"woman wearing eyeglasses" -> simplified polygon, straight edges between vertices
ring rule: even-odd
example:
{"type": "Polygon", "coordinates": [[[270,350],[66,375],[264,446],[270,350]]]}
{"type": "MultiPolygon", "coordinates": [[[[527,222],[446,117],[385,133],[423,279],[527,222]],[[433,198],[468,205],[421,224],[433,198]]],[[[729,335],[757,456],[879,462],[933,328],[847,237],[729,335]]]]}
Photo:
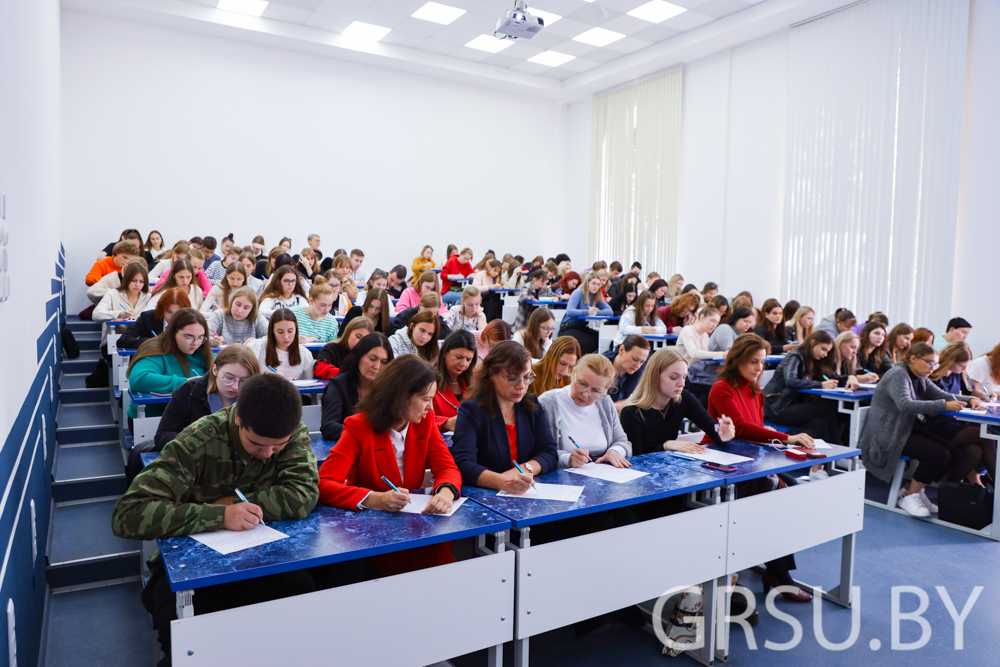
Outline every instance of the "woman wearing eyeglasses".
{"type": "Polygon", "coordinates": [[[513,340],[525,346],[531,356],[533,364],[539,362],[551,346],[556,325],[555,317],[547,307],[539,307],[530,316],[526,327],[513,334],[513,340]]]}
{"type": "Polygon", "coordinates": [[[591,461],[609,464],[618,468],[631,466],[627,459],[632,456],[632,447],[621,425],[614,401],[606,394],[617,378],[612,362],[601,354],[589,354],[582,357],[577,364],[568,386],[547,392],[538,398],[559,448],[559,467],[580,467],[591,461]]]}
{"type": "MultiPolygon", "coordinates": [[[[127,375],[132,392],[145,392],[161,394],[169,394],[189,378],[204,375],[211,364],[213,357],[209,342],[209,329],[203,314],[192,308],[184,308],[174,314],[163,334],[147,341],[140,345],[129,367],[127,375]]],[[[148,405],[145,411],[147,417],[161,416],[165,408],[161,405],[148,405]]],[[[137,405],[131,402],[128,412],[129,418],[134,419],[137,415],[137,405]]]]}
{"type": "Polygon", "coordinates": [[[529,354],[523,346],[512,341],[502,341],[492,348],[475,374],[472,396],[459,407],[451,452],[462,474],[464,483],[484,488],[502,490],[519,496],[530,489],[534,475],[539,475],[558,467],[557,447],[536,398],[528,393],[528,387],[534,379],[529,354]],[[514,465],[515,460],[523,472],[514,465]]]}
{"type": "Polygon", "coordinates": [[[898,506],[913,517],[928,518],[937,508],[927,497],[924,489],[929,483],[947,478],[958,482],[971,471],[961,447],[941,437],[928,427],[928,416],[948,411],[955,413],[968,405],[974,408],[979,407],[979,401],[973,397],[952,395],[937,386],[928,378],[938,366],[939,359],[937,351],[925,342],[910,345],[902,362],[893,366],[877,384],[871,407],[859,440],[865,468],[889,484],[900,457],[904,455],[920,462],[907,489],[898,506]]]}
{"type": "Polygon", "coordinates": [[[282,266],[275,271],[261,295],[260,302],[260,314],[266,318],[270,317],[271,313],[278,308],[289,308],[308,305],[308,299],[300,282],[298,274],[292,266],[282,266]]]}

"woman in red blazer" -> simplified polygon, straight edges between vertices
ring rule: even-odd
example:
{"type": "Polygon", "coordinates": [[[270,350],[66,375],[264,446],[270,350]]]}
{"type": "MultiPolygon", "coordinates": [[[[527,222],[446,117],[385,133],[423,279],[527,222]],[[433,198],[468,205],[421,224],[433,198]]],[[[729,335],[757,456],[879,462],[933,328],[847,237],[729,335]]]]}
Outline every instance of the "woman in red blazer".
{"type": "MultiPolygon", "coordinates": [[[[345,420],[343,433],[320,469],[320,503],[358,511],[372,509],[394,512],[400,511],[409,501],[408,489],[422,487],[425,469],[430,468],[434,479],[433,498],[424,510],[425,514],[447,513],[460,494],[461,475],[436,425],[431,405],[437,389],[436,370],[416,355],[408,354],[397,358],[383,370],[372,384],[370,391],[358,405],[358,412],[345,420]],[[383,476],[400,490],[395,491],[383,481],[383,476]]],[[[376,569],[384,576],[454,562],[450,542],[374,558],[376,569]]]]}
{"type": "Polygon", "coordinates": [[[474,361],[479,357],[475,338],[469,331],[457,330],[446,336],[438,355],[437,366],[437,391],[434,398],[433,405],[436,423],[441,432],[454,432],[458,409],[472,380],[475,369],[474,361]]]}

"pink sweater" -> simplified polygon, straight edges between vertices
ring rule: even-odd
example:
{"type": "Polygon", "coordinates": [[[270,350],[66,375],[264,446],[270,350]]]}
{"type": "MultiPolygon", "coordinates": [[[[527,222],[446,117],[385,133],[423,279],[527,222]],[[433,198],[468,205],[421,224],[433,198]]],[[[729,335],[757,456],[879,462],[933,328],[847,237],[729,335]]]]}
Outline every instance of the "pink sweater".
{"type": "MultiPolygon", "coordinates": [[[[398,313],[408,308],[414,308],[419,306],[420,297],[414,289],[411,287],[405,290],[395,304],[395,312],[398,313]]],[[[439,315],[445,315],[449,310],[442,301],[439,311],[439,315]]]]}
{"type": "MultiPolygon", "coordinates": [[[[206,296],[213,286],[205,274],[204,270],[199,270],[198,274],[196,278],[203,291],[206,296]]],[[[153,287],[150,291],[152,291],[167,279],[170,273],[169,269],[164,272],[160,279],[153,287]]]]}

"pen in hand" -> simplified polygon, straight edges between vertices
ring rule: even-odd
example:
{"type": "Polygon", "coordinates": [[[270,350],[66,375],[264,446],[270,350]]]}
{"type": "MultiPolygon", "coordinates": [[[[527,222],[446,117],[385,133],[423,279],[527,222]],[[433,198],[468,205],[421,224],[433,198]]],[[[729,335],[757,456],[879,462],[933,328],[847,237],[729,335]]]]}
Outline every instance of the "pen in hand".
{"type": "MultiPolygon", "coordinates": [[[[567,435],[567,437],[574,446],[578,449],[583,449],[575,440],[572,436],[567,435]]],[[[590,462],[594,462],[594,460],[592,456],[591,456],[588,451],[588,458],[590,462]]]]}
{"type": "MultiPolygon", "coordinates": [[[[396,493],[402,493],[398,487],[397,487],[389,480],[385,476],[381,476],[382,481],[392,488],[396,493]]],[[[409,504],[409,499],[406,503],[409,504]]]]}
{"type": "MultiPolygon", "coordinates": [[[[522,474],[526,474],[524,470],[521,467],[516,461],[512,461],[513,464],[518,471],[522,474]]],[[[532,481],[531,486],[532,488],[537,490],[534,483],[532,481]]]]}
{"type": "MultiPolygon", "coordinates": [[[[249,503],[249,502],[243,493],[237,488],[234,491],[237,496],[245,503],[249,503]]],[[[266,525],[262,517],[259,522],[262,527],[266,525]]]]}

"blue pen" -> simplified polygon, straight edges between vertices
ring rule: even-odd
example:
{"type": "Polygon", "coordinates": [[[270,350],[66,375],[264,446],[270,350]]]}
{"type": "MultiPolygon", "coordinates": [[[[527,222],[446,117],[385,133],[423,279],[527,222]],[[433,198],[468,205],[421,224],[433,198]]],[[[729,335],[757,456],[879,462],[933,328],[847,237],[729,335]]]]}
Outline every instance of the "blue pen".
{"type": "MultiPolygon", "coordinates": [[[[249,502],[243,493],[237,488],[235,490],[235,494],[245,503],[249,503],[249,502]]],[[[266,525],[263,520],[262,518],[260,521],[261,526],[262,525],[266,525]]]]}
{"type": "Polygon", "coordinates": [[[277,373],[277,370],[274,368],[270,366],[267,366],[268,370],[269,370],[272,372],[277,373]]]}
{"type": "MultiPolygon", "coordinates": [[[[384,476],[380,478],[397,493],[402,493],[398,487],[397,487],[389,480],[384,476]]],[[[406,504],[409,504],[409,500],[408,503],[406,504]]]]}
{"type": "MultiPolygon", "coordinates": [[[[577,449],[584,449],[578,445],[578,444],[572,436],[567,435],[567,437],[571,442],[577,449]]],[[[594,461],[592,457],[593,456],[590,456],[588,451],[588,457],[591,462],[593,462],[594,461]]]]}
{"type": "MultiPolygon", "coordinates": [[[[526,474],[519,464],[515,461],[511,461],[516,468],[521,474],[526,474]]],[[[531,486],[531,487],[537,489],[532,481],[531,486]]]]}

